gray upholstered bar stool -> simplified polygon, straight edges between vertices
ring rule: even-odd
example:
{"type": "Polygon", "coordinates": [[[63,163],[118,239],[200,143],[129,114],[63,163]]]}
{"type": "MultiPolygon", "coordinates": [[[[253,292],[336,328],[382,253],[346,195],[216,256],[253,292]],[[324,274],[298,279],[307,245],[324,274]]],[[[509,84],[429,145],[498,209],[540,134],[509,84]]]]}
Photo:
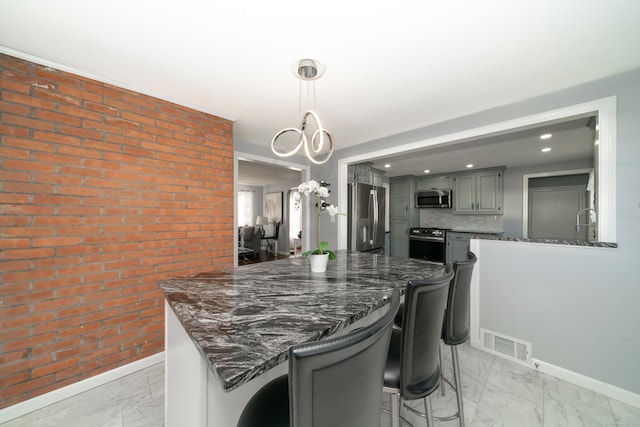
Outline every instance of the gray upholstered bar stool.
{"type": "Polygon", "coordinates": [[[383,317],[372,324],[343,336],[292,347],[289,353],[289,373],[272,381],[259,390],[246,405],[239,420],[238,427],[261,427],[284,426],[305,427],[309,426],[324,427],[350,427],[379,425],[383,378],[393,320],[399,305],[399,292],[395,288],[388,310],[383,317]]]}
{"type": "MultiPolygon", "coordinates": [[[[441,336],[442,342],[440,349],[440,363],[443,363],[443,345],[451,346],[454,381],[452,384],[444,375],[444,370],[442,370],[441,379],[452,387],[456,392],[458,412],[449,416],[435,418],[439,420],[446,421],[458,418],[460,427],[465,427],[464,411],[457,346],[467,341],[469,337],[469,314],[470,286],[474,266],[477,261],[475,254],[468,252],[466,260],[454,262],[453,267],[455,275],[450,284],[441,336]]],[[[395,326],[401,326],[403,309],[402,304],[395,320],[395,326]]],[[[412,408],[406,407],[411,411],[420,415],[425,416],[412,408]]],[[[441,387],[443,397],[445,394],[445,385],[441,387]]]]}
{"type": "MultiPolygon", "coordinates": [[[[445,345],[449,345],[451,349],[454,380],[454,385],[442,375],[442,379],[454,388],[456,393],[458,412],[450,417],[440,417],[441,420],[447,420],[459,418],[460,427],[464,427],[464,412],[458,353],[457,346],[465,342],[469,339],[469,315],[470,287],[473,269],[477,259],[474,253],[468,252],[466,261],[455,261],[453,267],[455,272],[455,276],[450,285],[448,298],[441,338],[445,345]]],[[[442,394],[444,395],[445,386],[442,386],[442,394]]],[[[441,362],[443,357],[441,353],[441,362]]]]}
{"type": "Polygon", "coordinates": [[[384,378],[384,391],[391,394],[391,427],[400,427],[402,400],[424,399],[428,427],[433,426],[433,420],[430,396],[439,387],[441,375],[439,356],[440,341],[449,285],[454,275],[451,265],[447,265],[442,275],[425,280],[410,281],[406,288],[401,329],[393,329],[384,378]]]}

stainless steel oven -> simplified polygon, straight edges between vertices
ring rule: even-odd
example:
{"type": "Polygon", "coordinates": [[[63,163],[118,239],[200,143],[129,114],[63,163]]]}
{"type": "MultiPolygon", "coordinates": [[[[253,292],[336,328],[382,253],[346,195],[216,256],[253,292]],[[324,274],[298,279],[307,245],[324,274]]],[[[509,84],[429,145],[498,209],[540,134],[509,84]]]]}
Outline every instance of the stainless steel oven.
{"type": "Polygon", "coordinates": [[[428,228],[411,228],[409,235],[409,254],[410,258],[419,259],[440,264],[444,264],[446,260],[446,229],[428,228]]]}

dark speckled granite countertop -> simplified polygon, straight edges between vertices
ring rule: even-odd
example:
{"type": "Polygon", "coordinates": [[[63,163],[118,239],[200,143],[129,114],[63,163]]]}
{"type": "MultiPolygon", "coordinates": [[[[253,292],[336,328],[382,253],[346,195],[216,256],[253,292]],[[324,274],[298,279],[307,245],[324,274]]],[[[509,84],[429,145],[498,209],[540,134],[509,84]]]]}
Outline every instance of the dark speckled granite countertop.
{"type": "Polygon", "coordinates": [[[488,233],[481,233],[463,232],[469,234],[471,239],[494,240],[516,242],[523,242],[536,243],[560,245],[609,248],[617,248],[617,243],[598,242],[578,240],[548,239],[530,239],[511,237],[506,237],[499,235],[488,233]]]}
{"type": "Polygon", "coordinates": [[[190,277],[165,280],[159,283],[166,300],[226,391],[230,391],[276,366],[287,359],[289,349],[292,345],[321,339],[331,335],[385,305],[395,284],[403,290],[408,280],[426,278],[439,273],[442,267],[417,260],[408,260],[357,252],[337,251],[337,260],[329,262],[327,273],[311,273],[308,260],[304,258],[291,258],[244,266],[225,272],[203,273],[190,277]]]}

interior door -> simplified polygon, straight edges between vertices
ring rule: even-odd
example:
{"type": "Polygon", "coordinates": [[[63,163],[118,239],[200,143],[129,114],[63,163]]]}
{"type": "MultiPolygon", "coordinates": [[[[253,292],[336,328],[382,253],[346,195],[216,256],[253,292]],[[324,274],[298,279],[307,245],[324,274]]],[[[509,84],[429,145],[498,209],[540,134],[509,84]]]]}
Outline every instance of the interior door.
{"type": "Polygon", "coordinates": [[[289,243],[289,252],[297,256],[298,252],[302,253],[302,209],[295,207],[295,193],[297,193],[297,188],[293,188],[288,191],[288,211],[289,225],[288,229],[289,243]]]}
{"type": "Polygon", "coordinates": [[[574,240],[587,238],[586,227],[582,227],[578,235],[576,227],[576,214],[582,209],[586,207],[586,187],[579,185],[571,186],[529,188],[529,220],[528,229],[530,238],[546,238],[574,240]]]}

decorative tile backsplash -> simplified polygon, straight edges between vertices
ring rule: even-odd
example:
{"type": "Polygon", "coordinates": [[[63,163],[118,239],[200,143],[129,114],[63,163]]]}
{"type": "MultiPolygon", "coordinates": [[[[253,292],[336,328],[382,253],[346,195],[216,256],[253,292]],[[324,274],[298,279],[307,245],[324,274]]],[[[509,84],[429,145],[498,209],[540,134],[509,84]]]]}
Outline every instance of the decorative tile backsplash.
{"type": "Polygon", "coordinates": [[[420,209],[420,227],[427,227],[452,229],[458,231],[464,231],[488,233],[503,233],[503,215],[463,215],[453,214],[452,209],[420,209]]]}

